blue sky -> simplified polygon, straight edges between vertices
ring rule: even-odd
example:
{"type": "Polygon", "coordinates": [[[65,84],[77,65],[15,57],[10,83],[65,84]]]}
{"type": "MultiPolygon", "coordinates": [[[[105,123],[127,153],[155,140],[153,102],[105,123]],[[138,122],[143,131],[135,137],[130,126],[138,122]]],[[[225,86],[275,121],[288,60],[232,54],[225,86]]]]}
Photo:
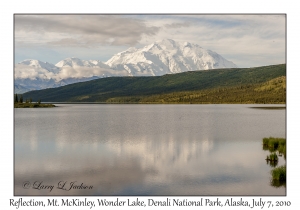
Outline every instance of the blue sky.
{"type": "Polygon", "coordinates": [[[232,61],[240,67],[251,67],[276,64],[285,63],[286,18],[285,14],[269,15],[199,15],[195,14],[175,15],[21,15],[15,14],[14,19],[15,25],[14,29],[15,33],[15,64],[25,59],[37,59],[45,62],[56,63],[68,57],[76,57],[87,60],[92,59],[106,61],[115,54],[130,47],[141,47],[150,44],[155,41],[163,39],[172,39],[176,41],[186,41],[197,44],[206,49],[209,49],[218,53],[228,60],[232,61]]]}

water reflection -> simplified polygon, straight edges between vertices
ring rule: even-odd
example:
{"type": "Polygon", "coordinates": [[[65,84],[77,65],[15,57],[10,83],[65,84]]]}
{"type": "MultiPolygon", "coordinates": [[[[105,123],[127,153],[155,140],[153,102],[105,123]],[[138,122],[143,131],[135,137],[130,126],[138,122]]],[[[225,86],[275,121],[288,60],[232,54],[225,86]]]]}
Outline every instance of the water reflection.
{"type": "Polygon", "coordinates": [[[267,164],[271,166],[273,168],[277,166],[278,165],[278,161],[274,161],[266,160],[267,164]]]}
{"type": "Polygon", "coordinates": [[[270,185],[273,187],[277,188],[282,187],[286,188],[286,181],[277,180],[273,180],[273,178],[270,182],[270,185]]]}
{"type": "Polygon", "coordinates": [[[47,110],[34,110],[29,113],[24,110],[17,110],[15,117],[15,195],[272,195],[285,194],[284,190],[275,190],[265,184],[269,177],[269,168],[264,164],[265,152],[260,150],[262,136],[277,134],[284,135],[285,131],[284,113],[279,112],[266,114],[264,110],[248,109],[242,106],[178,106],[105,106],[69,105],[69,106],[47,110]],[[79,190],[63,191],[56,189],[50,192],[46,190],[26,189],[22,188],[23,181],[28,181],[32,183],[38,180],[48,184],[56,185],[61,181],[75,181],[93,186],[92,190],[79,190]],[[276,123],[273,129],[265,128],[258,123],[265,120],[276,123]],[[31,141],[35,142],[35,147],[31,146],[31,141]]]}

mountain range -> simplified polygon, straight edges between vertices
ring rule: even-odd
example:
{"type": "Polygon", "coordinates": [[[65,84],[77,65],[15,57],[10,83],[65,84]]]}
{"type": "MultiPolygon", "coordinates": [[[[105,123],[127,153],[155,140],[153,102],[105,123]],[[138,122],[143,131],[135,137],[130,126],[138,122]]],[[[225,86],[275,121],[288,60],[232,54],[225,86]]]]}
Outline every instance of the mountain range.
{"type": "Polygon", "coordinates": [[[28,91],[63,86],[69,84],[91,80],[99,78],[127,76],[162,76],[160,75],[179,73],[189,71],[204,70],[226,68],[238,68],[233,62],[227,60],[217,53],[210,50],[204,49],[198,45],[187,42],[179,42],[169,39],[165,39],[140,48],[136,48],[132,47],[122,52],[116,54],[106,62],[95,60],[84,60],[77,58],[67,58],[54,65],[50,63],[32,59],[25,60],[15,65],[15,93],[23,93],[28,91]]]}

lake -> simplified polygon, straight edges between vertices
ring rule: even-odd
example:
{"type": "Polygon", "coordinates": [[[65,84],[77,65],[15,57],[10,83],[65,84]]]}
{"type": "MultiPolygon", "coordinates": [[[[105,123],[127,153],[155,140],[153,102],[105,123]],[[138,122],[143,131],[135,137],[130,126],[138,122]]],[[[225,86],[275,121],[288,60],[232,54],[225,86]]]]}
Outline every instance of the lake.
{"type": "MultiPolygon", "coordinates": [[[[56,108],[34,108],[14,109],[14,195],[173,195],[287,195],[285,186],[276,187],[270,185],[272,167],[266,163],[265,157],[270,153],[262,149],[262,137],[286,137],[286,109],[255,109],[250,107],[259,107],[271,105],[178,105],[104,104],[56,104],[56,108]]],[[[284,157],[279,157],[278,166],[285,165],[284,157]]]]}

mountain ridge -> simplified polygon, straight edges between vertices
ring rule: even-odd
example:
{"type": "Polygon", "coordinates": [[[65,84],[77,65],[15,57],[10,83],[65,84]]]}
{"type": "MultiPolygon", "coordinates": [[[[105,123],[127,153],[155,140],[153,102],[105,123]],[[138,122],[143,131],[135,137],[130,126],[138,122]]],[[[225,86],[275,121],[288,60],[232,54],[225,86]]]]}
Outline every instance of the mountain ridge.
{"type": "MultiPolygon", "coordinates": [[[[196,44],[192,44],[188,42],[176,42],[170,39],[165,39],[140,48],[131,47],[124,51],[118,53],[111,57],[108,61],[104,62],[97,60],[85,60],[73,57],[64,59],[55,64],[32,59],[25,60],[15,65],[15,84],[21,87],[25,90],[30,90],[57,87],[78,82],[108,77],[131,76],[159,76],[167,74],[178,73],[187,71],[206,70],[217,68],[236,68],[237,66],[230,61],[228,61],[220,55],[210,50],[206,50],[196,44]]],[[[15,89],[16,93],[22,93],[17,91],[22,89],[15,89]]]]}

